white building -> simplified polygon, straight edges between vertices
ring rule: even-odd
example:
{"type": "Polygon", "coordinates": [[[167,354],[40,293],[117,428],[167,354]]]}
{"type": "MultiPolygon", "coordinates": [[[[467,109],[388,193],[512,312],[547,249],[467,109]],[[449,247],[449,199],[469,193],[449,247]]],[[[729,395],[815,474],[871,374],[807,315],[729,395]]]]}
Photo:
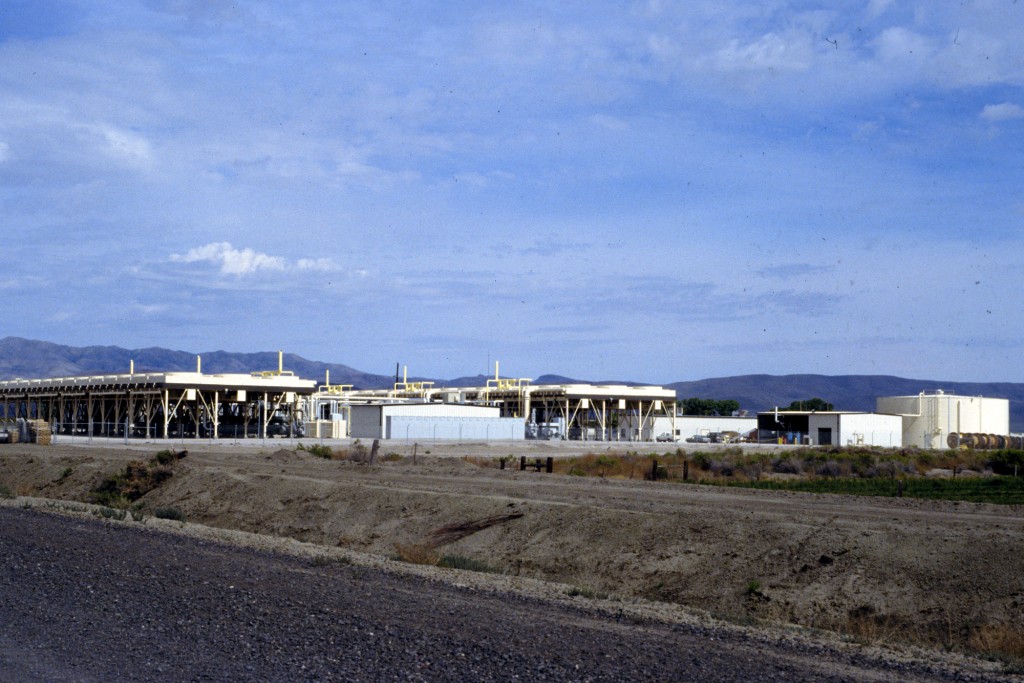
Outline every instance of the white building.
{"type": "Polygon", "coordinates": [[[897,415],[874,413],[829,411],[765,411],[757,414],[759,442],[817,445],[901,447],[903,443],[903,418],[897,415]]]}
{"type": "Polygon", "coordinates": [[[879,397],[876,404],[878,411],[900,415],[903,422],[903,443],[929,449],[945,449],[949,447],[949,434],[986,434],[1009,435],[1009,403],[1008,399],[961,396],[938,391],[934,394],[921,393],[913,396],[879,397]]]}
{"type": "Polygon", "coordinates": [[[525,422],[519,418],[501,418],[499,407],[433,402],[429,403],[408,402],[353,405],[350,409],[350,436],[354,438],[371,439],[468,440],[521,440],[525,438],[525,422]]]}

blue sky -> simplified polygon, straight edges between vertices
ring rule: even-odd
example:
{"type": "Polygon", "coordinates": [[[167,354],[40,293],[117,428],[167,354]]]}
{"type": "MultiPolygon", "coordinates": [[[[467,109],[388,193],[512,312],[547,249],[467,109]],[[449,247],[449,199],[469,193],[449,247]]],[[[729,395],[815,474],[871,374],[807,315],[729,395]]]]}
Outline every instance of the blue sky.
{"type": "Polygon", "coordinates": [[[1024,4],[1014,0],[807,2],[452,2],[417,10],[404,3],[3,0],[0,5],[0,294],[7,305],[0,333],[76,345],[160,346],[193,352],[280,350],[387,374],[401,361],[416,375],[446,377],[482,373],[498,358],[504,374],[666,382],[751,373],[881,374],[964,381],[1024,381],[1024,42],[1024,4]]]}

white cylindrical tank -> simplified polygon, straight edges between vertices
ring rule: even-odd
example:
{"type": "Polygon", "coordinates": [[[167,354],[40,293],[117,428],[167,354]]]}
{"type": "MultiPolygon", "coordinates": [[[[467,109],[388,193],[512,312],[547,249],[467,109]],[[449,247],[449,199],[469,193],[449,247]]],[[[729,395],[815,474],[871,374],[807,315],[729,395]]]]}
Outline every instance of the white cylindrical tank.
{"type": "Polygon", "coordinates": [[[907,446],[914,445],[924,448],[943,449],[948,448],[947,438],[950,433],[981,433],[1003,435],[1009,434],[1009,401],[1005,399],[947,394],[940,391],[933,394],[921,394],[914,396],[881,397],[876,400],[877,412],[903,416],[903,444],[907,446]]]}

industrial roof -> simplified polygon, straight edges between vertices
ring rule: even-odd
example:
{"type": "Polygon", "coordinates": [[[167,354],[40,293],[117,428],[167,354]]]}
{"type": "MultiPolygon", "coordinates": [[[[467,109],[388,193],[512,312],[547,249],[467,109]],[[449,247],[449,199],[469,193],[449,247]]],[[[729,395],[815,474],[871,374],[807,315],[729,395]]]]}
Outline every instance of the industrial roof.
{"type": "Polygon", "coordinates": [[[87,391],[140,388],[191,388],[281,392],[288,391],[304,394],[312,393],[317,381],[301,379],[290,374],[204,374],[197,372],[163,372],[159,373],[135,373],[32,379],[19,379],[0,381],[0,393],[24,392],[29,393],[50,393],[56,391],[87,391]]]}

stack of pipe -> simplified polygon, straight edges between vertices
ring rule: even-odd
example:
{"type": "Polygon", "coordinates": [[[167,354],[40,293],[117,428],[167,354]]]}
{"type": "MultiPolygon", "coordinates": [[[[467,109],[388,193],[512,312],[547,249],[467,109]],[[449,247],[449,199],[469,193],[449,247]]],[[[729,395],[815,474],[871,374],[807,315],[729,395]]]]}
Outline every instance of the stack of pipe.
{"type": "Polygon", "coordinates": [[[957,433],[953,432],[947,438],[947,445],[951,448],[963,448],[984,450],[995,449],[1024,449],[1024,436],[1006,436],[993,434],[973,433],[957,433]]]}

